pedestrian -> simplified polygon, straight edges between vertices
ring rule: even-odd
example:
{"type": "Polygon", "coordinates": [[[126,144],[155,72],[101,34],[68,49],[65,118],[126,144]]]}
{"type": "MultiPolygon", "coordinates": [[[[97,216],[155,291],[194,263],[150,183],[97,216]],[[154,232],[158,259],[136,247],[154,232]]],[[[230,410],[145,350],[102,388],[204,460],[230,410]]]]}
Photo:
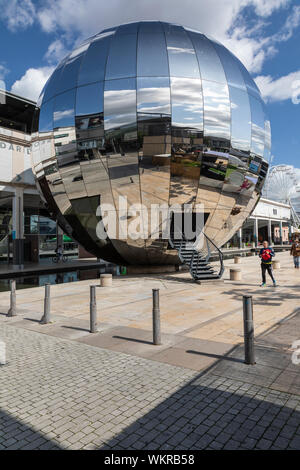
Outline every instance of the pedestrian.
{"type": "Polygon", "coordinates": [[[299,269],[300,253],[300,245],[298,237],[296,237],[293,243],[291,248],[290,253],[293,257],[294,263],[294,267],[297,269],[299,269]]]}
{"type": "Polygon", "coordinates": [[[266,286],[266,271],[267,271],[273,282],[273,286],[276,287],[276,282],[273,276],[272,267],[272,259],[275,255],[273,248],[269,246],[268,240],[263,242],[263,247],[260,251],[259,256],[261,259],[262,285],[261,283],[262,287],[266,286]]]}

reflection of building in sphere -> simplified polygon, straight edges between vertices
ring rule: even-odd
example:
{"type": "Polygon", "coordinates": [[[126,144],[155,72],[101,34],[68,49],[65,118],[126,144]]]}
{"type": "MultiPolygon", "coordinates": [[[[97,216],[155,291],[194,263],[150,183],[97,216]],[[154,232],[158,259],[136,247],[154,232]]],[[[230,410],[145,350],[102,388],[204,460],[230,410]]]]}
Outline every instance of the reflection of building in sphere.
{"type": "MultiPolygon", "coordinates": [[[[102,258],[122,264],[178,264],[178,254],[172,243],[159,232],[155,238],[137,239],[122,240],[118,235],[113,239],[99,240],[96,234],[96,227],[99,221],[96,211],[99,204],[112,204],[119,213],[119,196],[126,196],[129,204],[143,204],[149,213],[152,204],[204,205],[204,234],[219,247],[231,238],[254,208],[260,194],[268,166],[267,162],[270,152],[270,124],[258,89],[241,62],[220,44],[199,33],[177,25],[159,22],[140,22],[123,25],[103,31],[87,40],[60,63],[48,81],[39,99],[33,135],[33,165],[39,186],[50,210],[65,230],[89,251],[102,258]]],[[[129,214],[128,222],[135,218],[129,214]]]]}

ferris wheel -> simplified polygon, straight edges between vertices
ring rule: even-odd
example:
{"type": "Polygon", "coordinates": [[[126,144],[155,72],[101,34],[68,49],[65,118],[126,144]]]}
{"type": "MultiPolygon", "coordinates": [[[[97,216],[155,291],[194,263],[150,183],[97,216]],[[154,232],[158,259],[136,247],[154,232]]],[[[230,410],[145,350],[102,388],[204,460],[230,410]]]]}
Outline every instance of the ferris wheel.
{"type": "Polygon", "coordinates": [[[283,165],[270,166],[263,191],[263,197],[287,204],[291,205],[291,216],[296,225],[300,225],[300,219],[296,212],[300,212],[300,185],[299,180],[296,175],[295,168],[290,165],[283,165]]]}
{"type": "Polygon", "coordinates": [[[298,183],[296,176],[294,167],[289,165],[281,165],[271,166],[268,172],[265,185],[263,191],[263,196],[267,198],[275,200],[279,202],[285,203],[289,203],[291,197],[296,194],[298,183]]]}

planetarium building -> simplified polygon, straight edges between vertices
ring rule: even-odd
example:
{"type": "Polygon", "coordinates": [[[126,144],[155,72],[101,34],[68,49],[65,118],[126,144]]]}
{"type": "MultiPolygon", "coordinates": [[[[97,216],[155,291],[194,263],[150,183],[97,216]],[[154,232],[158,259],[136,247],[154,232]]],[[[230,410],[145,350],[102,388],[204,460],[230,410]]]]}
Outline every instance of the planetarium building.
{"type": "MultiPolygon", "coordinates": [[[[194,278],[217,276],[222,272],[215,272],[207,263],[212,252],[220,254],[219,248],[230,239],[253,210],[258,201],[267,171],[270,152],[270,125],[259,90],[241,62],[221,44],[196,31],[178,25],[160,22],[139,22],[126,24],[105,30],[87,40],[60,63],[46,84],[37,104],[32,140],[33,167],[37,182],[48,209],[67,233],[97,257],[123,265],[134,264],[189,264],[194,278]],[[191,220],[193,225],[199,205],[203,207],[203,223],[201,228],[205,240],[199,249],[190,247],[184,237],[178,240],[174,235],[176,228],[171,222],[170,236],[165,238],[160,230],[143,238],[102,237],[98,237],[102,214],[98,205],[109,204],[119,213],[120,196],[127,198],[128,205],[138,204],[150,211],[152,204],[183,207],[187,204],[194,208],[191,220]]],[[[127,222],[135,216],[129,213],[127,222]]]]}

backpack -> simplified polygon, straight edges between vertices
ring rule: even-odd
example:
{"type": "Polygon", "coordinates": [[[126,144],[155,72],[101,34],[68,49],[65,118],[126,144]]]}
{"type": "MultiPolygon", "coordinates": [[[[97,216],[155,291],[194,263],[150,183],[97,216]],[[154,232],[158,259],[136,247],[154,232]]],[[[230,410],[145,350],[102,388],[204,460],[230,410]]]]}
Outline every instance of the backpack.
{"type": "Polygon", "coordinates": [[[271,261],[272,258],[271,253],[271,249],[267,248],[268,249],[264,249],[261,255],[262,260],[266,262],[271,261]]]}

